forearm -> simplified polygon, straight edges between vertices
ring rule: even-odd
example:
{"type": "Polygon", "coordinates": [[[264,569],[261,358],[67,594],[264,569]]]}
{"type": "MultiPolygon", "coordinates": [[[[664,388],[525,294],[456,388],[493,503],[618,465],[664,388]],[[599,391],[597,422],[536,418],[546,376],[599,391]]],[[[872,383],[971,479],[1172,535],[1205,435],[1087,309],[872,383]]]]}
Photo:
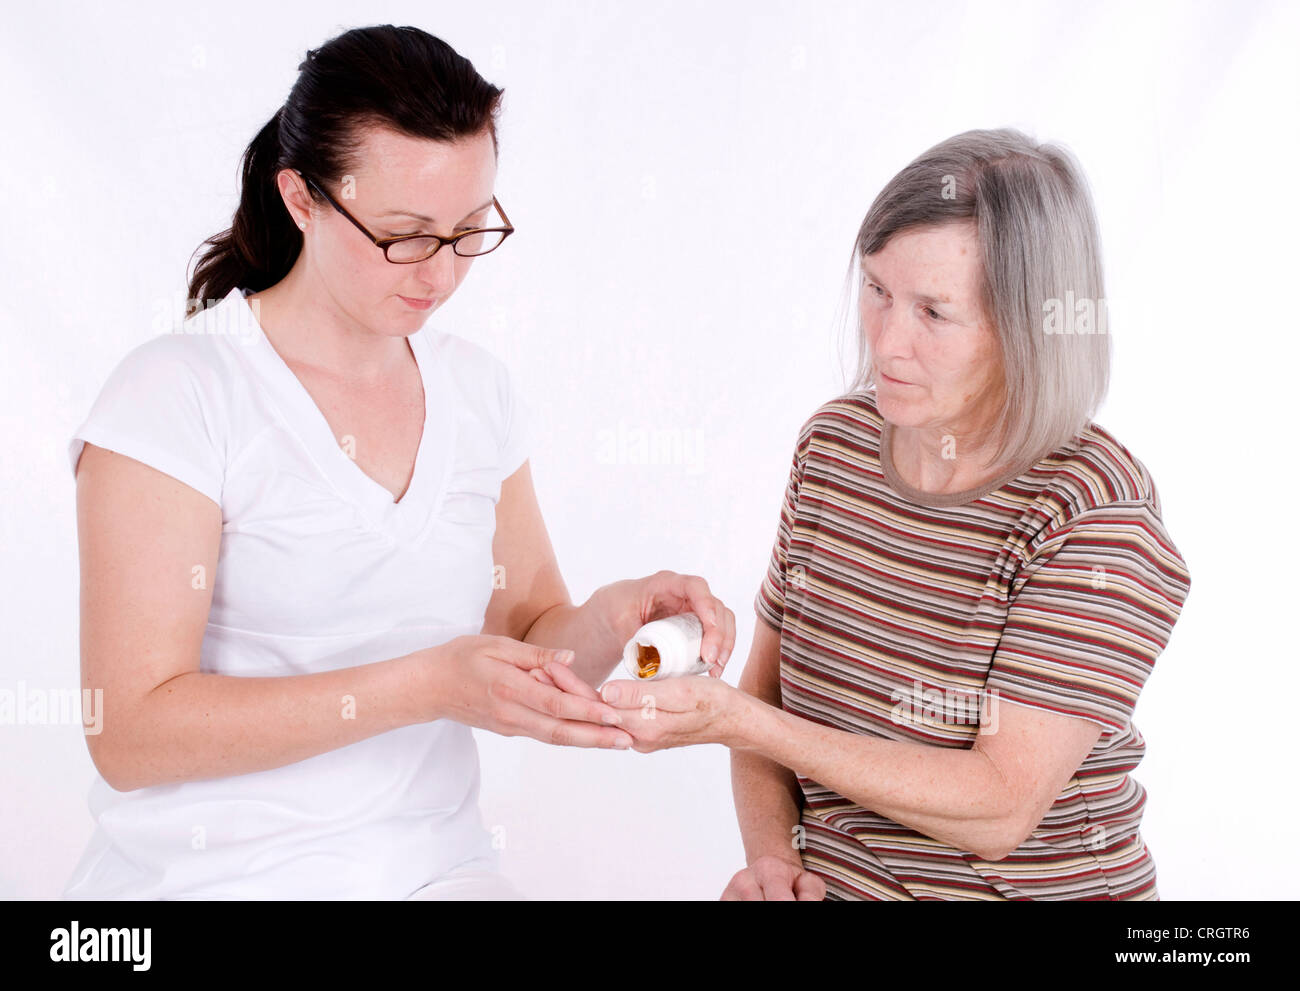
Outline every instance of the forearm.
{"type": "Polygon", "coordinates": [[[802,794],[793,772],[762,755],[751,751],[731,750],[731,769],[733,798],[748,866],[762,856],[775,856],[802,866],[794,831],[801,818],[802,794]]]}
{"type": "Polygon", "coordinates": [[[540,646],[571,649],[576,653],[571,669],[593,688],[603,683],[620,660],[625,642],[619,631],[617,618],[609,616],[598,591],[581,606],[566,604],[555,605],[538,616],[522,639],[526,642],[540,646]]]}
{"type": "Polygon", "coordinates": [[[190,671],[160,684],[136,704],[116,714],[107,696],[104,729],[95,760],[117,790],[237,775],[281,767],[430,717],[431,702],[419,654],[327,672],[285,677],[238,677],[190,671]]]}
{"type": "Polygon", "coordinates": [[[753,712],[740,723],[742,738],[736,742],[742,751],[759,754],[842,795],[854,803],[961,850],[986,853],[1000,850],[1016,828],[1015,806],[1008,785],[995,765],[978,751],[886,740],[829,728],[752,699],[753,712]]]}

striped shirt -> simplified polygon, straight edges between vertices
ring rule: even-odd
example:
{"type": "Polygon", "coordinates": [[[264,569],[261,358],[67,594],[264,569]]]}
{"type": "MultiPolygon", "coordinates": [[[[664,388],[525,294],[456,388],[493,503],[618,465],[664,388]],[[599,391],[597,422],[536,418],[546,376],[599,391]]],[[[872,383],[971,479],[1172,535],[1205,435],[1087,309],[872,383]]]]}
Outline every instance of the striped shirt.
{"type": "Polygon", "coordinates": [[[1103,728],[1097,742],[1036,829],[1016,850],[997,862],[960,850],[856,804],[804,775],[796,775],[803,794],[801,829],[803,866],[825,880],[828,899],[1158,899],[1154,862],[1138,831],[1147,793],[1130,775],[1143,756],[1145,742],[1130,718],[1140,690],[1163,650],[1191,586],[1187,567],[1162,523],[1158,493],[1147,469],[1104,429],[1092,422],[1070,444],[979,488],[952,494],[924,493],[902,481],[889,457],[891,433],[870,391],[844,395],[821,406],[801,427],[769,566],[754,603],[758,616],[781,633],[780,686],[783,709],[828,727],[898,741],[970,749],[983,721],[993,731],[999,701],[1016,703],[1096,722],[1103,728]]]}

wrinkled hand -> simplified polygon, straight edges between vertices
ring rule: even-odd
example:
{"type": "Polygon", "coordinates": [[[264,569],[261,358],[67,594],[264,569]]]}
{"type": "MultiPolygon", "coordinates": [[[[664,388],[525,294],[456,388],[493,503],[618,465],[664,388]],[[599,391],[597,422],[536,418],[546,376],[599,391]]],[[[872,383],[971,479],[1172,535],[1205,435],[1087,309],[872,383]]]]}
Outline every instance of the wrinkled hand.
{"type": "Polygon", "coordinates": [[[729,745],[736,740],[748,696],[722,680],[697,676],[681,676],[649,681],[619,679],[606,682],[599,696],[622,715],[622,727],[634,738],[633,749],[641,753],[702,743],[720,743],[729,745]]]}
{"type": "Polygon", "coordinates": [[[720,900],[824,900],[826,887],[823,879],[790,860],[775,856],[768,855],[757,858],[754,863],[738,872],[733,877],[722,894],[720,900]]]}

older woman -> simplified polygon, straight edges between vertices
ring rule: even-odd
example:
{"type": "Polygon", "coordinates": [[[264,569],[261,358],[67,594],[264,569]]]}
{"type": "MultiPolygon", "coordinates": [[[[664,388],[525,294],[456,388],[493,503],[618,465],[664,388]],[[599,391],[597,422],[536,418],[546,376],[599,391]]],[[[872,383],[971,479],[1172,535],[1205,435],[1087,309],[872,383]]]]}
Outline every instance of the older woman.
{"type": "Polygon", "coordinates": [[[1111,433],[1090,420],[1105,393],[1110,355],[1097,227],[1085,179],[1067,151],[1004,130],[965,132],[932,148],[894,177],[873,203],[855,241],[862,357],[854,390],[819,407],[800,430],[770,565],[754,604],[760,619],[739,690],[712,679],[607,683],[602,696],[621,708],[638,751],[715,741],[733,749],[733,786],[748,866],[735,875],[722,897],[760,899],[1156,899],[1156,866],[1139,832],[1146,791],[1132,776],[1145,744],[1130,718],[1139,692],[1170,635],[1190,588],[1189,572],[1161,521],[1160,501],[1150,473],[1111,433]]]}

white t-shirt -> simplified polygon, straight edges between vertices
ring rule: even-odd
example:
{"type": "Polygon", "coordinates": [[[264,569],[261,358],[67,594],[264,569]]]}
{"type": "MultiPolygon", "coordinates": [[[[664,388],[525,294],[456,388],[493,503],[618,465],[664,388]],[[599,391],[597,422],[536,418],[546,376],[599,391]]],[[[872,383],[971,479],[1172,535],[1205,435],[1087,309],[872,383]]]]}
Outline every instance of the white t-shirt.
{"type": "MultiPolygon", "coordinates": [[[[114,450],[171,475],[220,504],[223,524],[209,619],[201,645],[200,670],[230,676],[297,675],[377,662],[480,631],[493,585],[491,548],[500,483],[526,460],[529,414],[501,361],[465,339],[425,327],[408,338],[425,386],[426,420],[410,486],[399,502],[351,460],[314,401],[265,336],[242,290],[232,290],[223,301],[131,351],[114,370],[68,448],[74,474],[84,441],[114,450]]],[[[401,898],[467,862],[494,869],[497,858],[478,811],[479,762],[470,728],[447,719],[397,729],[282,767],[255,773],[117,792],[99,777],[88,795],[97,828],[63,895],[67,898],[401,898]]]]}

